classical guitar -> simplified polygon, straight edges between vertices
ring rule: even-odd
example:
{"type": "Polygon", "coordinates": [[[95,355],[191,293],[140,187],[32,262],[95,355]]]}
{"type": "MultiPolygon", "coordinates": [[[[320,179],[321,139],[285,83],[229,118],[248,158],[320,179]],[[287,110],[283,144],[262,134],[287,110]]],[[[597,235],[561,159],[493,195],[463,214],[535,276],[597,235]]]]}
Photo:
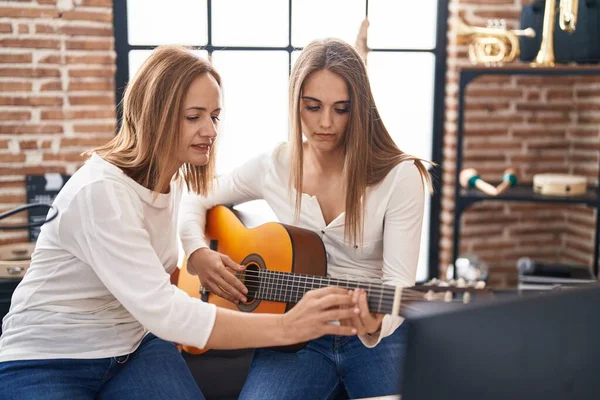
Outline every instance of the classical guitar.
{"type": "MultiPolygon", "coordinates": [[[[272,313],[284,313],[300,300],[307,291],[321,287],[336,286],[350,289],[359,288],[366,290],[370,312],[394,315],[403,315],[403,311],[416,302],[438,300],[467,302],[472,293],[483,291],[480,286],[468,285],[423,285],[406,288],[351,280],[327,278],[327,265],[325,248],[319,236],[312,231],[275,222],[268,222],[252,228],[247,228],[233,211],[225,206],[219,205],[208,211],[205,235],[212,249],[229,256],[233,261],[246,266],[245,270],[237,275],[248,289],[247,303],[234,304],[202,288],[198,277],[190,274],[184,264],[181,268],[177,286],[190,295],[221,307],[247,312],[272,313]]],[[[199,354],[206,350],[183,346],[184,350],[193,354],[199,354]]],[[[288,347],[289,351],[298,350],[302,345],[288,347]]]]}

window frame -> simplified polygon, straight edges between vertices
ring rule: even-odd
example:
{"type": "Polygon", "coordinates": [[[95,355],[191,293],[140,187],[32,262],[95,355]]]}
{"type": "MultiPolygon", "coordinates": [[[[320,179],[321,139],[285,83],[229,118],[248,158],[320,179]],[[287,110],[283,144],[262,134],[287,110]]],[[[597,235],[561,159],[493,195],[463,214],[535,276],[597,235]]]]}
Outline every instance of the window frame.
{"type": "MultiPolygon", "coordinates": [[[[436,43],[433,49],[388,48],[383,49],[371,48],[370,52],[389,52],[430,53],[435,56],[432,128],[432,143],[431,160],[439,166],[432,170],[434,192],[430,204],[429,229],[429,239],[427,279],[439,277],[440,221],[441,217],[442,181],[441,171],[443,171],[443,140],[445,116],[445,91],[446,75],[448,15],[448,7],[446,0],[438,0],[436,43]]],[[[117,124],[120,125],[122,114],[121,102],[124,90],[129,79],[129,52],[133,50],[153,50],[156,45],[130,45],[128,39],[127,0],[113,0],[113,21],[116,57],[115,92],[115,98],[117,106],[117,124]]],[[[288,51],[288,74],[290,73],[292,52],[303,48],[292,46],[292,4],[293,0],[289,0],[288,46],[279,47],[233,46],[215,48],[212,44],[212,0],[207,0],[208,35],[206,46],[193,46],[198,49],[206,50],[210,56],[214,50],[223,51],[288,51]]],[[[368,15],[369,1],[365,0],[365,16],[368,15]]]]}

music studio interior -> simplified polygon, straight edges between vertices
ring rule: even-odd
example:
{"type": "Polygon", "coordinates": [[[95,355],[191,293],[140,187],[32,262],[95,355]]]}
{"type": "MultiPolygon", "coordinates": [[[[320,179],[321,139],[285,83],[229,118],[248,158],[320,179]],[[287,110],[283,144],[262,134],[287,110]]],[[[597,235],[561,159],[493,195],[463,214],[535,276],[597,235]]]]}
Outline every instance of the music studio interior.
{"type": "MultiPolygon", "coordinates": [[[[427,199],[416,284],[431,287],[427,293],[445,293],[446,302],[432,302],[430,307],[406,316],[409,334],[402,399],[480,398],[507,399],[600,399],[600,290],[598,283],[600,232],[600,0],[202,0],[143,1],[139,0],[4,0],[0,2],[0,282],[0,319],[8,312],[13,291],[26,273],[40,227],[47,217],[48,209],[35,204],[50,204],[66,181],[82,164],[81,152],[109,141],[119,125],[119,106],[124,86],[153,48],[162,44],[186,44],[211,57],[226,83],[227,114],[216,169],[225,174],[260,148],[287,139],[287,104],[268,99],[286,98],[288,73],[299,51],[312,39],[333,35],[356,45],[364,56],[377,105],[388,129],[401,149],[433,162],[434,194],[427,199]],[[265,123],[263,116],[243,106],[249,92],[268,103],[274,117],[265,123]],[[245,125],[262,125],[261,143],[246,133],[245,125]]],[[[183,354],[206,398],[236,399],[248,370],[252,349],[183,354]]],[[[248,204],[248,210],[264,210],[264,204],[248,204]]]]}

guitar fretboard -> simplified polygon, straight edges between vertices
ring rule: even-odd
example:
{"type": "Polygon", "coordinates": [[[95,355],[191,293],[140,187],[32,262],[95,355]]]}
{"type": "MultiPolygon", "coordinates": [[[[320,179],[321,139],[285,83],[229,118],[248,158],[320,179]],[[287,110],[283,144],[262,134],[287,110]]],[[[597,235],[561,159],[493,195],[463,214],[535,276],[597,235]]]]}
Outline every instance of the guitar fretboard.
{"type": "Polygon", "coordinates": [[[367,300],[370,312],[392,314],[396,289],[394,286],[340,279],[267,270],[247,270],[238,275],[250,292],[251,297],[261,300],[291,303],[297,303],[305,293],[313,289],[334,286],[349,289],[364,289],[367,294],[367,300]]]}

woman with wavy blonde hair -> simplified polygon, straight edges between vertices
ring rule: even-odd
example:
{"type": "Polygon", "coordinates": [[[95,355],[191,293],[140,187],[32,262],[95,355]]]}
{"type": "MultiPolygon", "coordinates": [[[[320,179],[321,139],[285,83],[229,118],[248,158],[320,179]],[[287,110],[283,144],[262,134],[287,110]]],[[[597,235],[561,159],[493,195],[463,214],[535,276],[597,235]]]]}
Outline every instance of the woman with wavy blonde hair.
{"type": "MultiPolygon", "coordinates": [[[[203,239],[204,213],[215,204],[235,204],[256,199],[265,199],[281,222],[312,230],[321,236],[327,255],[328,276],[338,278],[405,286],[414,286],[418,261],[426,186],[431,190],[431,180],[422,160],[401,151],[386,130],[375,104],[364,62],[352,46],[336,38],[311,42],[299,56],[290,76],[290,141],[256,157],[227,176],[219,178],[215,191],[206,198],[191,196],[185,198],[181,218],[181,235],[185,251],[189,255],[188,268],[198,274],[204,286],[232,301],[245,301],[246,288],[228,271],[228,267],[237,268],[221,255],[209,249],[203,239]]],[[[359,303],[360,314],[340,324],[355,326],[359,337],[345,338],[332,335],[314,340],[298,353],[283,353],[268,349],[256,351],[241,399],[278,398],[294,399],[313,398],[333,398],[343,391],[352,398],[383,396],[400,393],[406,328],[402,319],[369,312],[366,292],[357,289],[352,298],[359,303]]]]}
{"type": "Polygon", "coordinates": [[[221,107],[221,79],[209,62],[183,47],[165,46],[155,50],[129,84],[124,95],[122,125],[114,140],[88,153],[88,160],[68,181],[54,201],[59,216],[43,226],[27,273],[14,293],[10,310],[3,321],[0,343],[0,391],[3,397],[14,399],[109,399],[203,399],[202,395],[174,342],[200,348],[250,348],[291,344],[330,334],[351,335],[356,331],[348,326],[334,326],[328,322],[335,318],[349,319],[358,311],[352,298],[343,289],[329,288],[313,291],[300,302],[298,307],[284,315],[253,315],[222,309],[190,297],[171,283],[169,275],[177,269],[178,250],[176,221],[183,185],[201,195],[207,195],[213,178],[214,150],[221,107]]]}

